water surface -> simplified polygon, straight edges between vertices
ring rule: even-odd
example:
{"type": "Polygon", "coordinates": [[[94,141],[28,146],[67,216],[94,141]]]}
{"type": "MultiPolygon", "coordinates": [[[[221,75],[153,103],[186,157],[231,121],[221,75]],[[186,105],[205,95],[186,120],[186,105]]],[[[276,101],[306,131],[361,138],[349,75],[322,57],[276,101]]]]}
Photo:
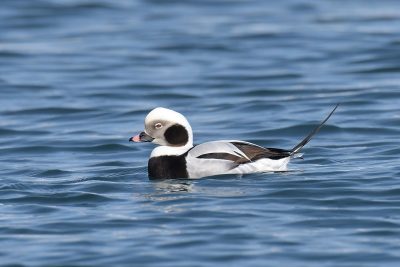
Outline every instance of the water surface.
{"type": "Polygon", "coordinates": [[[398,266],[400,259],[400,187],[399,183],[400,121],[400,3],[396,1],[324,1],[312,2],[299,0],[271,1],[169,1],[53,0],[25,1],[3,0],[0,12],[0,218],[0,264],[22,266],[357,266],[398,266]],[[163,106],[182,112],[191,122],[197,143],[221,139],[241,139],[269,147],[292,148],[340,101],[341,106],[318,135],[305,148],[304,160],[292,161],[289,172],[215,177],[193,180],[148,181],[146,165],[152,144],[128,144],[128,138],[142,129],[144,116],[154,107],[163,106]]]}

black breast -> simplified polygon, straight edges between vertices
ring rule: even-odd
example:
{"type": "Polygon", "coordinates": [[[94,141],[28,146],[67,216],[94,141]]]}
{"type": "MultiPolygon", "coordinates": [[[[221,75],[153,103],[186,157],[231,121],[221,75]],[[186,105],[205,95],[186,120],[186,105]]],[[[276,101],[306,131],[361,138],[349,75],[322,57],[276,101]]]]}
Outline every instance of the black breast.
{"type": "Polygon", "coordinates": [[[186,167],[186,162],[185,155],[173,156],[162,156],[150,158],[148,162],[148,174],[150,179],[160,179],[183,178],[188,178],[188,173],[186,167]]]}

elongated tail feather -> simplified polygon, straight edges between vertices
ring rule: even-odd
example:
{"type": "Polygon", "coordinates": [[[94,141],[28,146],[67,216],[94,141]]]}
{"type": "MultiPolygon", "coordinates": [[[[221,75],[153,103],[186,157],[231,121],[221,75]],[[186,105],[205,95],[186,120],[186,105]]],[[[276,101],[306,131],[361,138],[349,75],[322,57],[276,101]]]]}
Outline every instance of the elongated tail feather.
{"type": "Polygon", "coordinates": [[[329,114],[317,127],[313,129],[313,131],[309,134],[299,143],[290,151],[290,155],[293,157],[297,157],[295,155],[309,142],[316,133],[318,133],[321,128],[324,124],[332,115],[335,111],[339,105],[338,103],[335,107],[329,114]]]}

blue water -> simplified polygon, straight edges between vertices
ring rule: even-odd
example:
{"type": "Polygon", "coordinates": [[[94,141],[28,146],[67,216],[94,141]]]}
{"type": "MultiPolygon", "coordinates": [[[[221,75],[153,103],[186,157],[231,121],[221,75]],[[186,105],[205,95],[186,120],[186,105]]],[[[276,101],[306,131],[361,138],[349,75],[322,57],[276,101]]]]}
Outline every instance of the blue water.
{"type": "Polygon", "coordinates": [[[0,16],[0,265],[27,266],[351,266],[400,266],[400,2],[395,0],[315,1],[295,0],[273,1],[251,0],[247,1],[77,0],[1,0],[0,16]],[[340,101],[341,106],[321,131],[304,149],[304,160],[293,160],[287,173],[252,174],[241,177],[230,175],[191,180],[148,181],[146,165],[152,144],[129,144],[127,139],[142,129],[144,116],[154,107],[163,106],[182,112],[191,122],[197,143],[221,139],[241,139],[269,147],[292,148],[340,101]]]}

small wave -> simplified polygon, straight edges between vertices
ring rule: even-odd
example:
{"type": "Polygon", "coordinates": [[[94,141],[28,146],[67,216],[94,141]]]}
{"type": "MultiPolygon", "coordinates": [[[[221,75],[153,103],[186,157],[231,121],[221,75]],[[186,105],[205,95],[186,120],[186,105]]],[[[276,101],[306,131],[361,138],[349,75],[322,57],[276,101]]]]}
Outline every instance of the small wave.
{"type": "Polygon", "coordinates": [[[225,74],[227,75],[217,74],[208,76],[207,79],[224,80],[236,80],[245,81],[264,80],[279,80],[294,79],[298,79],[302,77],[302,75],[297,73],[266,74],[242,74],[238,73],[240,74],[231,75],[225,74]]]}
{"type": "Polygon", "coordinates": [[[37,177],[57,177],[67,175],[69,175],[71,172],[63,170],[57,169],[51,169],[42,172],[35,175],[37,177]]]}
{"type": "Polygon", "coordinates": [[[56,107],[55,107],[46,107],[48,108],[43,108],[23,109],[17,110],[4,112],[4,114],[9,115],[37,115],[42,114],[61,115],[68,114],[83,113],[96,111],[95,109],[79,108],[56,107]]]}
{"type": "Polygon", "coordinates": [[[182,44],[166,45],[157,47],[157,49],[161,50],[170,51],[180,51],[184,52],[187,51],[189,52],[193,50],[194,51],[198,50],[203,51],[207,51],[211,52],[216,51],[220,52],[229,51],[234,51],[231,47],[224,45],[201,44],[197,43],[193,43],[191,44],[182,44]]]}
{"type": "Polygon", "coordinates": [[[376,74],[395,73],[399,73],[400,71],[400,67],[398,66],[389,66],[387,67],[377,67],[365,69],[359,70],[349,71],[349,73],[360,74],[376,74]]]}
{"type": "Polygon", "coordinates": [[[43,135],[51,133],[47,131],[29,130],[23,131],[4,128],[0,128],[0,136],[28,136],[43,135]]]}
{"type": "Polygon", "coordinates": [[[174,99],[194,99],[198,98],[196,95],[192,94],[174,93],[155,93],[157,94],[152,94],[151,96],[157,99],[163,100],[174,99]]]}
{"type": "Polygon", "coordinates": [[[346,229],[359,228],[377,229],[384,228],[391,228],[398,229],[399,225],[400,224],[392,222],[382,219],[383,220],[364,218],[366,219],[356,218],[328,218],[324,219],[313,219],[301,220],[287,224],[291,226],[303,227],[310,228],[308,227],[329,228],[335,228],[340,227],[341,229],[346,228],[346,229]]]}
{"type": "Polygon", "coordinates": [[[1,50],[0,51],[0,58],[22,58],[26,57],[26,54],[25,54],[20,51],[1,50]]]}
{"type": "Polygon", "coordinates": [[[131,151],[135,149],[135,148],[130,146],[118,144],[102,144],[104,145],[99,145],[87,147],[77,147],[76,150],[88,152],[110,152],[131,151]]]}
{"type": "Polygon", "coordinates": [[[52,146],[38,145],[34,146],[26,146],[12,147],[8,148],[0,149],[0,151],[7,153],[34,153],[41,152],[39,153],[47,152],[45,153],[61,151],[60,148],[52,146]]]}
{"type": "Polygon", "coordinates": [[[361,229],[351,235],[358,236],[366,236],[379,238],[387,236],[386,237],[398,236],[400,235],[400,231],[393,229],[377,229],[371,230],[361,229]]]}
{"type": "Polygon", "coordinates": [[[94,167],[100,167],[104,166],[117,167],[126,167],[127,165],[127,163],[126,162],[118,161],[107,161],[105,162],[99,163],[91,165],[89,166],[94,167]]]}
{"type": "Polygon", "coordinates": [[[29,194],[25,196],[19,197],[12,197],[1,200],[5,203],[13,204],[17,203],[22,204],[22,203],[29,204],[58,205],[82,205],[86,206],[90,204],[98,205],[98,203],[108,202],[112,200],[112,199],[103,195],[93,193],[85,192],[76,192],[71,191],[63,193],[43,194],[37,193],[33,194],[29,194]]]}

